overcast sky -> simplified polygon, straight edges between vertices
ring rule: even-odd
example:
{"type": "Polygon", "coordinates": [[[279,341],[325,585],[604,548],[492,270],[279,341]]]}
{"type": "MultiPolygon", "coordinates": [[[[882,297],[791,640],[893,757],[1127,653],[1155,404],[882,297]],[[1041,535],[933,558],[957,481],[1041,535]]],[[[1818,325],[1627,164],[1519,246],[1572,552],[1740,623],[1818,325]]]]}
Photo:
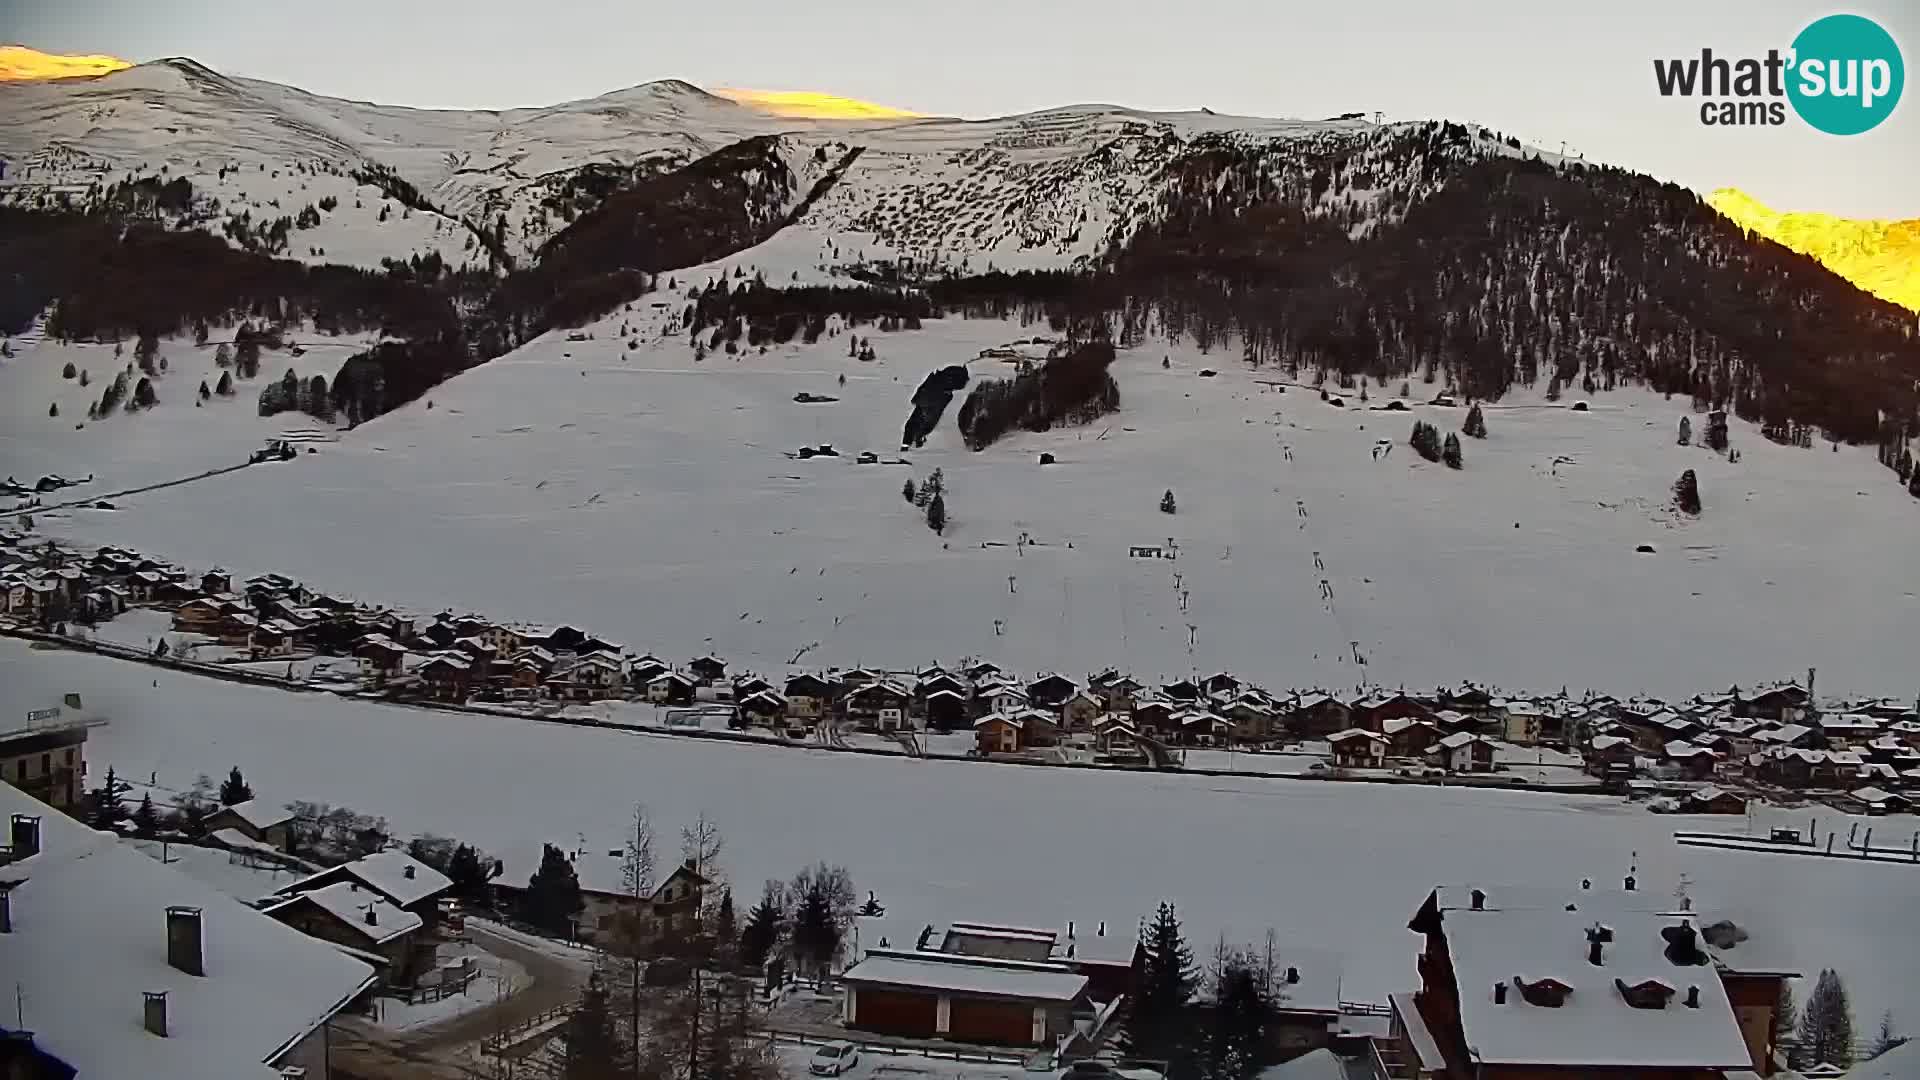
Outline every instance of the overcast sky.
{"type": "MultiPolygon", "coordinates": [[[[814,0],[810,4],[762,0],[344,0],[296,6],[274,0],[0,0],[0,35],[51,52],[111,52],[137,61],[186,54],[220,71],[280,81],[329,95],[418,106],[498,108],[556,103],[668,76],[704,85],[825,91],[936,114],[978,117],[1080,102],[1314,118],[1350,111],[1383,111],[1389,119],[1446,118],[1484,123],[1552,151],[1561,147],[1704,190],[1733,184],[1782,209],[1816,209],[1856,216],[1920,217],[1920,90],[1910,90],[1893,117],[1869,134],[1844,139],[1820,134],[1791,118],[1785,127],[1709,129],[1698,122],[1698,103],[1657,96],[1652,59],[1697,54],[1704,45],[1735,58],[1787,47],[1803,25],[1835,8],[1787,0],[1611,0],[1574,6],[1538,0],[1478,0],[1469,16],[1428,0],[1186,0],[1148,4],[1121,0],[814,0]]],[[[1875,18],[1901,42],[1910,72],[1920,61],[1920,2],[1877,0],[1845,9],[1875,18]]]]}

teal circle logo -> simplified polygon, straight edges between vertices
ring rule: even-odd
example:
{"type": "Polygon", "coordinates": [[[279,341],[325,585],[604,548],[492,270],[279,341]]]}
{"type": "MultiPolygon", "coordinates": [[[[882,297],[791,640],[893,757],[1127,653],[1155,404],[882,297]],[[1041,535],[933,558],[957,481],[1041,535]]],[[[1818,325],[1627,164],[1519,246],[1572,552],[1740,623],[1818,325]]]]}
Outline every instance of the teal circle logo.
{"type": "Polygon", "coordinates": [[[1802,119],[1815,128],[1832,135],[1857,135],[1875,128],[1894,111],[1904,87],[1904,66],[1899,47],[1890,34],[1873,20],[1853,14],[1837,14],[1821,18],[1804,28],[1793,42],[1793,65],[1787,89],[1792,106],[1802,119]]]}

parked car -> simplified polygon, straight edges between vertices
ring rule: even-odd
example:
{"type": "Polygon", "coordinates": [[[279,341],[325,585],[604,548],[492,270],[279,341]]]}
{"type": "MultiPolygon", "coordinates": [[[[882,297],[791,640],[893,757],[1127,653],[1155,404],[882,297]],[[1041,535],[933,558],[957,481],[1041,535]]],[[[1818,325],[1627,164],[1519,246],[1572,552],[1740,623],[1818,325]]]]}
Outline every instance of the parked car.
{"type": "Polygon", "coordinates": [[[817,1076],[840,1076],[859,1063],[859,1051],[855,1044],[845,1041],[836,1041],[822,1045],[812,1057],[809,1067],[810,1073],[817,1076]]]}

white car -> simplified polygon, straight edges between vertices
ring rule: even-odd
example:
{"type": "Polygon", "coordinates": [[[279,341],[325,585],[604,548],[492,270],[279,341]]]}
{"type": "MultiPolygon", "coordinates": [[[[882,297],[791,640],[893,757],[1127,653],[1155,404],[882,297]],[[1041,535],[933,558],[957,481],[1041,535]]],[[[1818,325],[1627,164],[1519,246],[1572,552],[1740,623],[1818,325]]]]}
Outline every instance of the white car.
{"type": "Polygon", "coordinates": [[[822,1045],[812,1056],[808,1071],[814,1076],[839,1076],[853,1068],[859,1062],[859,1048],[851,1042],[837,1041],[822,1045]]]}

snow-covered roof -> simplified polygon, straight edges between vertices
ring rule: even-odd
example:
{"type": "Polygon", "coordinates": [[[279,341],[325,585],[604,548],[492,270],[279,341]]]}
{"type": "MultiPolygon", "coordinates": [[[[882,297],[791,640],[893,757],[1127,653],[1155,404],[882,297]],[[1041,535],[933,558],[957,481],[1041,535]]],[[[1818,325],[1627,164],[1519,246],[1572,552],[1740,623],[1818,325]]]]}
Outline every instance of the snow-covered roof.
{"type": "Polygon", "coordinates": [[[843,980],[852,983],[872,983],[1029,1000],[1062,1002],[1074,1000],[1084,992],[1089,980],[1084,976],[1051,966],[982,961],[971,957],[963,962],[939,953],[892,953],[869,949],[865,957],[842,974],[843,980]]]}
{"type": "Polygon", "coordinates": [[[1871,716],[1855,713],[1845,713],[1841,714],[1825,714],[1815,718],[1815,723],[1825,730],[1853,730],[1864,729],[1877,730],[1881,725],[1879,720],[1871,716]]]}
{"type": "Polygon", "coordinates": [[[981,728],[994,723],[1004,723],[1017,729],[1024,728],[1026,721],[1021,715],[994,712],[974,720],[972,727],[981,728]]]}
{"type": "Polygon", "coordinates": [[[1611,1066],[1724,1069],[1750,1067],[1750,1057],[1719,974],[1698,939],[1701,963],[1682,964],[1670,959],[1664,931],[1683,925],[1682,916],[1645,909],[1659,902],[1646,894],[1488,887],[1483,911],[1441,900],[1443,927],[1460,996],[1461,1025],[1470,1054],[1483,1063],[1602,1067],[1611,1066]],[[1630,1006],[1618,986],[1637,987],[1652,981],[1672,989],[1663,1009],[1630,1006]],[[1558,1007],[1530,1004],[1518,984],[1550,979],[1570,989],[1558,1007]],[[1588,931],[1597,923],[1612,931],[1599,966],[1588,962],[1588,931]],[[1697,987],[1698,1008],[1684,1002],[1697,987]],[[1506,988],[1497,1002],[1496,985],[1506,988]]]}
{"type": "Polygon", "coordinates": [[[256,798],[222,807],[217,813],[231,813],[254,829],[261,831],[292,820],[294,815],[283,807],[277,807],[262,799],[256,798]]]}
{"type": "Polygon", "coordinates": [[[378,945],[420,928],[424,923],[419,916],[394,905],[378,893],[353,881],[341,881],[320,888],[298,893],[261,910],[271,914],[304,902],[315,904],[332,915],[371,944],[378,945]],[[368,923],[367,916],[371,909],[374,922],[368,923]]]}
{"type": "Polygon", "coordinates": [[[1312,1051],[1284,1063],[1263,1068],[1255,1074],[1255,1080],[1349,1080],[1342,1060],[1330,1050],[1323,1048],[1312,1051]]]}
{"type": "Polygon", "coordinates": [[[1874,786],[1864,786],[1851,792],[1850,796],[1861,803],[1876,804],[1901,797],[1897,795],[1874,786]]]}
{"type": "Polygon", "coordinates": [[[1491,744],[1490,740],[1470,732],[1458,732],[1446,736],[1438,740],[1437,745],[1450,750],[1457,749],[1477,743],[1491,744]]]}
{"type": "Polygon", "coordinates": [[[451,887],[451,880],[436,870],[396,848],[382,851],[320,872],[290,884],[279,891],[283,894],[302,892],[344,878],[355,879],[400,906],[409,906],[451,887]]]}
{"type": "Polygon", "coordinates": [[[1712,751],[1708,748],[1700,746],[1684,740],[1673,740],[1666,743],[1663,748],[1665,755],[1671,758],[1688,758],[1703,755],[1712,756],[1712,751]]]}
{"type": "Polygon", "coordinates": [[[1383,735],[1360,728],[1349,728],[1328,736],[1326,740],[1330,743],[1346,742],[1363,738],[1381,742],[1387,741],[1383,735]]]}
{"type": "Polygon", "coordinates": [[[1603,735],[1593,738],[1589,744],[1590,748],[1595,751],[1605,751],[1619,746],[1631,744],[1631,740],[1625,737],[1609,735],[1603,735]]]}
{"type": "Polygon", "coordinates": [[[1920,1039],[1911,1039],[1898,1046],[1854,1067],[1847,1075],[1848,1080],[1920,1080],[1920,1039]]]}
{"type": "Polygon", "coordinates": [[[372,968],[290,928],[110,835],[93,831],[6,785],[0,783],[0,814],[32,814],[41,817],[41,852],[4,868],[5,879],[19,882],[10,892],[12,932],[0,936],[0,971],[21,990],[21,1026],[34,1032],[36,1043],[87,1077],[141,1076],[153,1080],[199,1080],[214,1076],[271,1079],[268,1063],[331,1017],[375,979],[372,968]],[[169,966],[166,908],[176,906],[200,909],[204,976],[189,975],[169,966]],[[150,1036],[141,1025],[145,992],[166,992],[168,1038],[150,1036]]]}

